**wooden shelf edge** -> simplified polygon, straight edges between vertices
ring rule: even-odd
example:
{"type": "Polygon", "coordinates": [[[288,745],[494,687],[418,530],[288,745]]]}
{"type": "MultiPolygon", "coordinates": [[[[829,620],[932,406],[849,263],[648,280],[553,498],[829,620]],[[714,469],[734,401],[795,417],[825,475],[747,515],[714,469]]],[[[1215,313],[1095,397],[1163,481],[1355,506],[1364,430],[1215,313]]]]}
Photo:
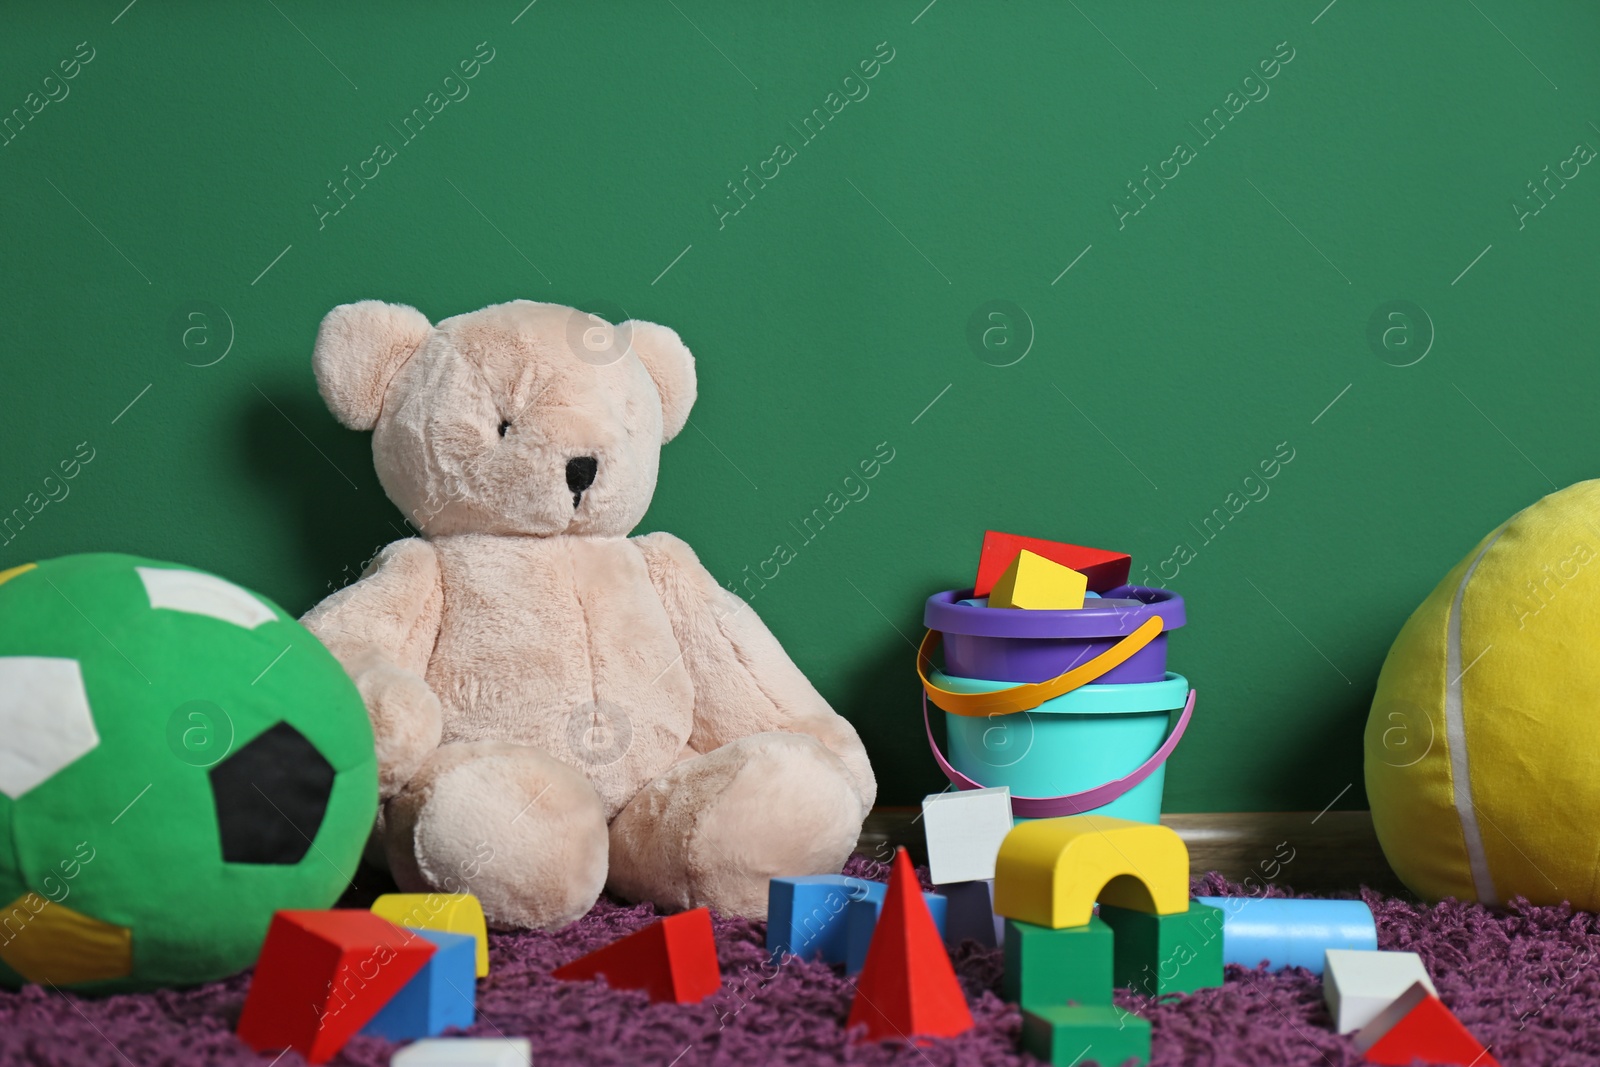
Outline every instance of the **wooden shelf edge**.
{"type": "MultiPolygon", "coordinates": [[[[1304,893],[1350,893],[1364,886],[1393,896],[1412,897],[1392,871],[1379,845],[1368,810],[1313,812],[1175,813],[1162,816],[1162,823],[1177,832],[1189,848],[1192,872],[1217,871],[1230,880],[1252,886],[1268,884],[1304,893]]],[[[896,846],[905,846],[917,862],[925,862],[926,852],[917,807],[879,807],[868,814],[857,849],[878,859],[888,859],[896,846]]]]}

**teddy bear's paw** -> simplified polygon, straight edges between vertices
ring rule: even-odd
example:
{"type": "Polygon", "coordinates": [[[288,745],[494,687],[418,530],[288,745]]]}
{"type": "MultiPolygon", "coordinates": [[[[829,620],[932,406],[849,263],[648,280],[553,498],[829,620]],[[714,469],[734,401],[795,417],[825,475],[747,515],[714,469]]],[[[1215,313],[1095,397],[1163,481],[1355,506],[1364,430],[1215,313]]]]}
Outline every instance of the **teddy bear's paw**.
{"type": "Polygon", "coordinates": [[[607,830],[600,798],[580,774],[536,748],[503,742],[471,742],[440,746],[385,809],[385,844],[391,872],[402,889],[414,892],[467,892],[478,898],[491,925],[500,928],[559,928],[583,916],[594,905],[605,881],[608,856],[607,830]]]}
{"type": "Polygon", "coordinates": [[[641,792],[612,824],[611,889],[625,896],[679,909],[708,905],[723,913],[765,919],[769,878],[777,876],[837,873],[856,845],[864,815],[856,782],[842,761],[815,738],[800,734],[766,733],[745,737],[676,766],[641,792]]]}
{"type": "Polygon", "coordinates": [[[397,795],[439,745],[442,731],[442,712],[439,700],[422,678],[410,671],[374,657],[354,672],[354,680],[367,708],[372,726],[378,759],[380,797],[385,800],[397,795]]]}

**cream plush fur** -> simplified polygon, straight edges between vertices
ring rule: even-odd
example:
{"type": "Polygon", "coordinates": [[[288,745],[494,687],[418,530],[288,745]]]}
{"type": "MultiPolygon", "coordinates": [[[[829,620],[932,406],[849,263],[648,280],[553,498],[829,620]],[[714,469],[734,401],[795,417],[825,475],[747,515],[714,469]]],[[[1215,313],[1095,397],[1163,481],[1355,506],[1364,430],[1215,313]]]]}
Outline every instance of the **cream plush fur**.
{"type": "Polygon", "coordinates": [[[385,490],[423,535],[389,544],[359,580],[321,602],[303,619],[350,671],[368,706],[377,743],[383,804],[377,834],[402,889],[473,892],[497,927],[558,927],[585,914],[605,886],[630,899],[765,918],[767,878],[839,871],[875,798],[875,778],[855,730],[823,701],[746,603],[714,581],[687,544],[664,532],[629,538],[655,491],[660,446],[684,426],[697,391],[693,358],[674,330],[641,321],[611,325],[563,306],[516,300],[432,324],[414,308],[367,301],[334,308],[322,323],[312,360],[322,396],[344,426],[373,432],[374,463],[385,490]]]}

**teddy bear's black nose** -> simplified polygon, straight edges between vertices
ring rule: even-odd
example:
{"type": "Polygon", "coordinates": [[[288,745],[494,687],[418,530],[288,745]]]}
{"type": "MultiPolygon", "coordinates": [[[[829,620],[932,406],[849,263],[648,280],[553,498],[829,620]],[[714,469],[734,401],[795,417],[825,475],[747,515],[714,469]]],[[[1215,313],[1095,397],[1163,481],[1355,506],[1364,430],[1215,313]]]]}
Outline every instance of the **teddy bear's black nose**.
{"type": "Polygon", "coordinates": [[[569,460],[566,469],[567,484],[574,496],[574,507],[578,508],[583,492],[593,484],[597,475],[598,461],[596,457],[576,457],[569,460]]]}

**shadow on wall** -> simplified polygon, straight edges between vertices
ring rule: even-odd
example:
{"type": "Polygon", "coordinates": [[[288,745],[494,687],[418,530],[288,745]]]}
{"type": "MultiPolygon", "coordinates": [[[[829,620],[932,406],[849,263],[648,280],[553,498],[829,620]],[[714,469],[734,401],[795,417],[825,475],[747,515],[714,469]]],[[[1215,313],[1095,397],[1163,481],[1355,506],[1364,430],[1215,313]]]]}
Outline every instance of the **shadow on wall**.
{"type": "MultiPolygon", "coordinates": [[[[830,703],[855,726],[866,747],[878,782],[878,805],[918,804],[925,795],[943,790],[948,784],[927,751],[922,722],[914,651],[892,633],[876,641],[860,655],[848,673],[844,692],[830,703]]],[[[933,708],[935,737],[944,745],[943,714],[933,708]]]]}
{"type": "MultiPolygon", "coordinates": [[[[1311,788],[1316,791],[1317,809],[1329,804],[1338,810],[1364,810],[1368,807],[1362,770],[1364,758],[1364,733],[1375,693],[1377,665],[1362,671],[1358,665],[1345,667],[1355,681],[1353,685],[1328,684],[1318,688],[1308,687],[1303,705],[1293,709],[1292,754],[1275,769],[1267,788],[1277,795],[1288,795],[1311,788]]],[[[1398,766],[1409,765],[1434,743],[1443,744],[1443,738],[1432,738],[1428,723],[1400,717],[1393,725],[1393,751],[1386,756],[1398,766]]]]}
{"type": "Polygon", "coordinates": [[[339,588],[357,579],[368,561],[386,544],[414,534],[384,492],[373,469],[370,434],[346,430],[333,419],[315,390],[308,361],[303,382],[262,382],[251,392],[242,423],[242,466],[280,506],[286,518],[284,526],[293,536],[293,575],[279,592],[284,608],[298,616],[339,588]]]}

